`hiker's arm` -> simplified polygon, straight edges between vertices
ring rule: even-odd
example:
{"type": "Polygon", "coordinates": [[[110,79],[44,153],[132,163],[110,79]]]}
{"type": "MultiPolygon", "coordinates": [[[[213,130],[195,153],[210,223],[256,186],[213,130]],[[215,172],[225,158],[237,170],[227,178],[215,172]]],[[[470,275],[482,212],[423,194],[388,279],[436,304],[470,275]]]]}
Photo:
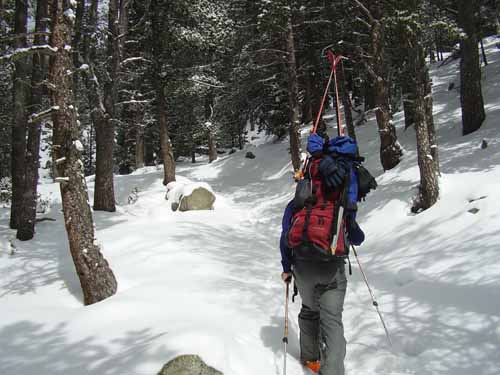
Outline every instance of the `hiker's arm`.
{"type": "Polygon", "coordinates": [[[291,273],[292,259],[291,249],[288,248],[286,239],[286,235],[290,227],[293,214],[293,200],[287,206],[284,213],[282,221],[282,230],[280,240],[281,263],[284,273],[291,273]]]}

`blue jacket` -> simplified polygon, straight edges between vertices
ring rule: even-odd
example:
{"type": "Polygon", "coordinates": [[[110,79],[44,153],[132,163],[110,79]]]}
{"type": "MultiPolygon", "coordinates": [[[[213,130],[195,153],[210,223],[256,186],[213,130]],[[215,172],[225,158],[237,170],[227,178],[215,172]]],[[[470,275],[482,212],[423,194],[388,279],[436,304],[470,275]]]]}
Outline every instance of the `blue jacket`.
{"type": "MultiPolygon", "coordinates": [[[[287,205],[282,220],[282,230],[280,240],[281,261],[283,272],[290,273],[293,262],[293,257],[291,249],[287,245],[286,236],[290,228],[295,209],[293,199],[287,205]]],[[[356,211],[349,211],[345,214],[348,219],[347,232],[348,238],[351,244],[358,246],[364,241],[365,237],[364,233],[355,220],[356,215],[356,211]]]]}

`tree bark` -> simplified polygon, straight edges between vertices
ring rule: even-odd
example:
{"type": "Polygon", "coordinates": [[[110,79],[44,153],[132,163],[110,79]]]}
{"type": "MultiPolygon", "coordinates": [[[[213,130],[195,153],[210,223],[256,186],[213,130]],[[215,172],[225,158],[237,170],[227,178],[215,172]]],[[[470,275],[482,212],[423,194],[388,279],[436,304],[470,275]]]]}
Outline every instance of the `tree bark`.
{"type": "Polygon", "coordinates": [[[119,38],[120,34],[119,19],[119,0],[109,0],[108,25],[108,32],[107,49],[110,60],[108,71],[109,80],[108,78],[104,84],[103,101],[105,112],[104,117],[99,120],[95,125],[96,139],[96,173],[94,199],[94,210],[113,212],[116,210],[115,203],[113,167],[114,169],[114,156],[115,130],[114,125],[116,90],[116,84],[120,67],[120,45],[119,38]]]}
{"type": "Polygon", "coordinates": [[[73,26],[71,18],[64,15],[68,9],[64,5],[67,1],[61,0],[52,0],[52,26],[51,45],[59,50],[52,59],[49,74],[49,80],[55,89],[51,90],[51,103],[58,108],[53,117],[54,129],[53,144],[60,184],[64,216],[71,254],[80,280],[86,305],[100,301],[114,294],[117,288],[117,283],[113,273],[95,241],[92,213],[88,201],[88,195],[81,157],[81,152],[83,147],[78,139],[78,131],[76,119],[76,110],[73,104],[72,79],[67,73],[73,69],[72,59],[69,51],[65,50],[64,46],[71,44],[71,35],[73,26]]]}
{"type": "Polygon", "coordinates": [[[384,46],[384,27],[380,20],[383,15],[383,9],[379,0],[373,3],[374,11],[373,9],[374,19],[372,19],[371,36],[371,53],[373,60],[371,67],[373,71],[376,114],[381,144],[380,151],[380,159],[384,170],[390,170],[399,164],[402,154],[402,150],[397,140],[396,131],[391,119],[390,110],[389,88],[388,87],[384,46]]]}
{"type": "Polygon", "coordinates": [[[430,148],[431,155],[435,165],[435,170],[438,176],[440,175],[440,170],[439,151],[438,142],[435,124],[433,116],[433,105],[432,86],[432,82],[428,68],[425,65],[424,80],[425,90],[424,94],[425,102],[425,108],[427,128],[430,148]]]}
{"type": "Polygon", "coordinates": [[[432,99],[431,84],[428,70],[425,59],[425,51],[421,42],[422,36],[415,33],[419,26],[408,26],[407,44],[408,60],[411,68],[410,72],[410,76],[414,77],[415,96],[414,99],[414,119],[417,142],[417,153],[420,176],[419,197],[414,203],[412,210],[416,212],[427,209],[436,203],[439,197],[437,145],[433,119],[432,114],[432,99]]]}
{"type": "Polygon", "coordinates": [[[288,22],[286,36],[288,83],[289,93],[288,93],[290,112],[289,116],[290,122],[289,128],[290,144],[290,149],[292,164],[295,172],[301,169],[300,149],[299,119],[300,117],[300,107],[298,97],[298,89],[297,68],[295,52],[295,47],[291,11],[290,11],[288,22]]]}
{"type": "Polygon", "coordinates": [[[161,64],[162,46],[161,41],[158,37],[161,33],[161,22],[160,15],[157,10],[158,8],[158,0],[152,0],[150,6],[152,34],[152,54],[154,58],[153,69],[153,78],[156,96],[156,103],[157,121],[160,132],[160,144],[164,168],[164,175],[163,184],[166,185],[175,180],[175,162],[172,145],[167,126],[167,116],[166,101],[163,82],[161,64]]]}
{"type": "Polygon", "coordinates": [[[476,14],[478,11],[478,6],[475,1],[465,0],[457,0],[458,8],[458,23],[465,33],[460,42],[462,56],[460,64],[461,87],[460,92],[462,111],[462,131],[463,135],[469,134],[479,129],[486,118],[481,83],[481,72],[479,60],[478,41],[478,34],[476,26],[476,14]]]}
{"type": "MultiPolygon", "coordinates": [[[[20,224],[17,233],[18,240],[29,240],[33,238],[35,233],[36,212],[37,204],[37,187],[39,175],[39,167],[40,163],[39,158],[42,122],[37,121],[28,125],[28,135],[26,159],[25,182],[22,213],[20,219],[20,224]]],[[[35,54],[33,60],[31,86],[31,110],[32,114],[42,111],[42,99],[45,94],[42,81],[46,78],[46,72],[47,68],[45,55],[35,54]]],[[[48,21],[48,0],[37,0],[35,32],[47,32],[48,21]]],[[[46,40],[45,36],[41,34],[37,34],[34,41],[35,45],[42,45],[46,44],[46,40]]]]}
{"type": "MultiPolygon", "coordinates": [[[[217,148],[212,120],[213,116],[213,108],[214,96],[213,92],[208,92],[205,97],[205,115],[206,125],[205,123],[207,139],[209,163],[211,163],[216,160],[217,160],[218,156],[217,152],[217,148]]],[[[252,128],[254,128],[254,122],[251,118],[251,131],[253,131],[252,128]]]]}
{"type": "MultiPolygon", "coordinates": [[[[137,123],[135,128],[136,130],[136,134],[135,157],[135,167],[136,169],[143,168],[145,165],[145,141],[144,126],[141,124],[137,123]]],[[[141,118],[142,120],[142,115],[141,118]]]]}
{"type": "MultiPolygon", "coordinates": [[[[29,57],[21,57],[14,62],[14,81],[13,88],[14,110],[14,122],[12,128],[11,177],[12,175],[12,199],[10,219],[10,227],[18,230],[22,211],[23,197],[25,182],[26,135],[27,127],[27,107],[29,95],[29,57]]],[[[15,9],[14,34],[27,34],[27,26],[28,0],[16,0],[15,9]]],[[[27,48],[27,41],[25,36],[14,39],[14,49],[27,48]]]]}
{"type": "Polygon", "coordinates": [[[339,69],[337,69],[338,80],[339,90],[339,94],[341,97],[342,104],[344,108],[344,112],[347,130],[348,134],[352,139],[356,140],[356,136],[354,124],[352,115],[351,106],[351,101],[350,101],[348,88],[346,82],[346,77],[342,61],[339,69]]]}

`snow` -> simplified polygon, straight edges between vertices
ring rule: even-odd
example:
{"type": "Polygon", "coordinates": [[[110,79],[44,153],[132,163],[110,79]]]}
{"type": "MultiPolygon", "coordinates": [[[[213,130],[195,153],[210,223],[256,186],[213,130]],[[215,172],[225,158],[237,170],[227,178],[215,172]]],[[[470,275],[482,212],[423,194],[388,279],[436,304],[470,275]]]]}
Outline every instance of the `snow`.
{"type": "Polygon", "coordinates": [[[213,193],[213,190],[209,184],[202,182],[194,183],[185,178],[183,178],[170,183],[166,186],[167,194],[166,196],[170,203],[180,203],[183,197],[191,195],[193,191],[199,188],[203,188],[213,193]]]}
{"type": "MultiPolygon", "coordinates": [[[[246,149],[222,157],[210,164],[181,162],[177,166],[179,190],[192,182],[209,184],[217,195],[214,211],[172,212],[162,184],[162,171],[154,167],[145,167],[128,176],[116,176],[117,213],[94,212],[98,239],[119,283],[118,294],[93,306],[82,306],[82,294],[69,253],[57,184],[44,180],[38,191],[51,202],[51,209],[43,216],[57,219],[38,223],[36,238],[28,242],[17,242],[8,226],[8,209],[0,208],[0,302],[3,310],[0,324],[0,375],[104,374],[156,374],[165,362],[180,354],[200,354],[206,362],[229,375],[282,374],[284,294],[278,248],[281,214],[293,191],[287,139],[280,142],[261,133],[251,132],[252,143],[246,149]],[[127,197],[135,190],[138,200],[128,205],[127,197]],[[248,150],[258,156],[252,160],[243,157],[248,150]]],[[[352,256],[353,273],[350,277],[344,310],[344,324],[347,343],[346,372],[353,375],[498,375],[500,343],[500,210],[497,197],[500,186],[500,140],[497,133],[500,116],[500,87],[496,78],[500,71],[500,53],[493,38],[486,45],[490,65],[484,68],[484,94],[488,117],[481,130],[462,138],[458,92],[446,90],[450,81],[459,82],[457,62],[441,68],[433,66],[435,112],[441,168],[441,198],[433,208],[414,216],[409,210],[419,182],[414,129],[404,130],[404,118],[400,112],[393,120],[406,155],[398,167],[383,174],[378,157],[378,135],[373,114],[357,131],[362,154],[369,157],[365,166],[376,175],[379,186],[360,207],[359,220],[368,240],[357,251],[395,346],[390,348],[356,261],[352,256]],[[482,139],[488,140],[488,148],[481,149],[482,139]]],[[[300,308],[300,299],[291,305],[288,374],[304,374],[299,362],[297,314],[300,308]]],[[[94,177],[86,179],[92,199],[94,177]]]]}
{"type": "Polygon", "coordinates": [[[75,147],[78,150],[76,151],[82,152],[84,151],[84,147],[80,140],[75,140],[73,143],[75,147]]]}

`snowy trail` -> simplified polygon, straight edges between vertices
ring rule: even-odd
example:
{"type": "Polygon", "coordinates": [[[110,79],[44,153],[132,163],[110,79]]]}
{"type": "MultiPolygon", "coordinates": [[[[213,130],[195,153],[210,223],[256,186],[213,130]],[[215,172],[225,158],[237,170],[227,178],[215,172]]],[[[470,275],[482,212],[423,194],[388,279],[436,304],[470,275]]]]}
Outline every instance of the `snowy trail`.
{"type": "MultiPolygon", "coordinates": [[[[13,240],[14,232],[8,229],[8,210],[0,207],[0,375],[89,375],[154,375],[169,359],[181,354],[196,353],[227,375],[281,375],[283,360],[283,319],[284,287],[281,281],[278,245],[282,211],[294,192],[286,140],[276,144],[262,135],[244,150],[222,158],[210,165],[203,161],[195,165],[179,163],[179,178],[210,183],[217,195],[215,211],[172,213],[161,180],[161,171],[149,166],[128,176],[116,176],[117,213],[95,212],[97,236],[119,282],[118,294],[96,305],[82,307],[82,295],[69,252],[62,218],[58,186],[49,182],[41,185],[40,192],[52,205],[46,216],[58,220],[39,223],[35,240],[23,243],[13,240]],[[137,203],[129,204],[126,199],[135,187],[139,190],[137,203]],[[245,151],[252,151],[257,159],[245,159],[245,151]],[[11,256],[11,242],[17,247],[11,256]]],[[[415,149],[415,133],[411,130],[405,131],[401,112],[394,117],[399,139],[405,149],[405,157],[395,170],[382,173],[377,156],[370,157],[365,165],[376,175],[380,187],[360,206],[359,221],[368,238],[358,251],[396,346],[391,351],[365,285],[353,258],[353,274],[349,279],[343,320],[347,342],[346,375],[499,375],[500,325],[500,212],[497,198],[500,187],[500,141],[497,135],[500,116],[500,86],[495,78],[500,74],[500,53],[493,38],[486,46],[491,63],[485,69],[485,101],[489,116],[481,130],[465,138],[460,135],[459,92],[446,90],[451,80],[457,82],[457,62],[440,69],[433,67],[435,114],[439,132],[442,173],[440,201],[431,209],[414,217],[408,211],[419,180],[415,149]],[[480,149],[483,138],[488,141],[488,149],[480,149]]],[[[292,305],[288,369],[289,375],[306,375],[298,362],[298,301],[292,305]]],[[[363,155],[378,155],[377,127],[373,118],[356,130],[363,155]]],[[[89,177],[90,196],[94,184],[89,177]]]]}

